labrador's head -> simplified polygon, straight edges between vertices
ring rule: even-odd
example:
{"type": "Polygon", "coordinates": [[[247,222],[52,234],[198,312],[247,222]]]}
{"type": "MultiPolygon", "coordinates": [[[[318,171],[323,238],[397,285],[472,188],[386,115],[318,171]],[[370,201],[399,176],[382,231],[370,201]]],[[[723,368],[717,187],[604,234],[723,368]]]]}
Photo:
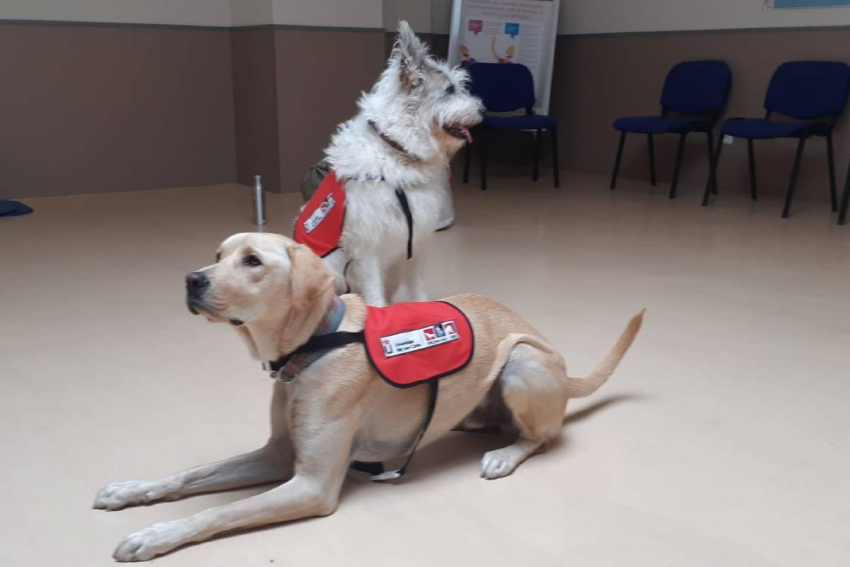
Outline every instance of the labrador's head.
{"type": "Polygon", "coordinates": [[[213,322],[228,322],[236,327],[263,322],[277,326],[286,324],[295,318],[303,320],[306,312],[323,308],[316,303],[333,289],[333,279],[321,260],[308,248],[280,235],[260,233],[239,233],[228,238],[218,247],[215,263],[186,275],[186,299],[189,310],[194,314],[201,314],[213,322]]]}

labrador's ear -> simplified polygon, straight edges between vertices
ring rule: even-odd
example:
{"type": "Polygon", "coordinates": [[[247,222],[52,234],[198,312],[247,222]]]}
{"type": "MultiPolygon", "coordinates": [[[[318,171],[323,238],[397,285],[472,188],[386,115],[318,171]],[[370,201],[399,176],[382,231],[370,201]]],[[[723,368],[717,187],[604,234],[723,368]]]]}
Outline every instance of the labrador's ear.
{"type": "Polygon", "coordinates": [[[307,309],[329,289],[334,287],[334,279],[322,260],[307,247],[303,245],[297,245],[290,248],[288,252],[292,263],[291,274],[292,307],[299,310],[307,309]]]}

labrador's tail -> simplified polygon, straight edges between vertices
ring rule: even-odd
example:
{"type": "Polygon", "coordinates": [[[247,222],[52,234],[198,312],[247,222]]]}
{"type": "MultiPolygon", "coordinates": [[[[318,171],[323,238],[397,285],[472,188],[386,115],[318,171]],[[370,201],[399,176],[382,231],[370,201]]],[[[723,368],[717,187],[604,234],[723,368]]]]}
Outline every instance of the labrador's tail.
{"type": "Polygon", "coordinates": [[[588,375],[582,378],[567,377],[568,382],[569,398],[581,398],[591,395],[603,385],[611,376],[633,342],[642,325],[645,308],[632,318],[612,349],[601,363],[588,375]]]}

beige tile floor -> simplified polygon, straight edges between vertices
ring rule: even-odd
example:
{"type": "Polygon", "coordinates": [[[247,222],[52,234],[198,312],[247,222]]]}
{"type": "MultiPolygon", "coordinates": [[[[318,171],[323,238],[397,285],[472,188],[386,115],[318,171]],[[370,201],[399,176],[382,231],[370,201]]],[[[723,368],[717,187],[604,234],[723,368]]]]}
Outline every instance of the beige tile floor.
{"type": "MultiPolygon", "coordinates": [[[[164,566],[332,565],[455,566],[850,566],[850,316],[850,230],[836,227],[825,203],[798,203],[791,220],[779,220],[780,200],[724,196],[713,208],[699,208],[699,189],[686,187],[680,200],[666,200],[666,188],[624,181],[616,194],[606,191],[604,178],[571,174],[560,191],[519,178],[493,178],[490,192],[456,186],[457,225],[436,237],[427,262],[427,279],[434,296],[471,291],[497,297],[530,320],[563,351],[574,374],[586,373],[607,351],[630,316],[643,306],[649,308],[645,328],[611,382],[593,398],[572,404],[561,440],[548,454],[530,459],[510,478],[488,483],[478,478],[479,456],[506,440],[457,433],[421,451],[409,477],[398,486],[348,482],[339,511],[331,517],[274,527],[187,548],[155,561],[164,566]]],[[[183,306],[183,274],[211,261],[217,241],[233,232],[251,230],[249,190],[235,186],[211,187],[31,200],[36,215],[0,221],[0,490],[0,566],[86,566],[110,565],[112,549],[122,536],[155,521],[173,519],[263,490],[244,490],[110,513],[89,510],[94,492],[108,481],[156,476],[258,447],[265,438],[270,384],[230,330],[190,316],[183,306]]],[[[270,230],[287,232],[299,199],[296,195],[269,196],[270,230]]]]}

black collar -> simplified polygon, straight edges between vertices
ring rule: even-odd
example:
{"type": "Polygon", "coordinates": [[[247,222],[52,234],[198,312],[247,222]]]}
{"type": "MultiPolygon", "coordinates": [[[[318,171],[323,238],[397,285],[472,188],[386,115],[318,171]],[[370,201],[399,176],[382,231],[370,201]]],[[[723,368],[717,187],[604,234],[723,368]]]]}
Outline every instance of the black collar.
{"type": "Polygon", "coordinates": [[[373,120],[368,120],[368,124],[377,135],[388,145],[402,154],[408,159],[412,161],[419,161],[419,157],[411,153],[400,143],[381,131],[373,120]]]}

